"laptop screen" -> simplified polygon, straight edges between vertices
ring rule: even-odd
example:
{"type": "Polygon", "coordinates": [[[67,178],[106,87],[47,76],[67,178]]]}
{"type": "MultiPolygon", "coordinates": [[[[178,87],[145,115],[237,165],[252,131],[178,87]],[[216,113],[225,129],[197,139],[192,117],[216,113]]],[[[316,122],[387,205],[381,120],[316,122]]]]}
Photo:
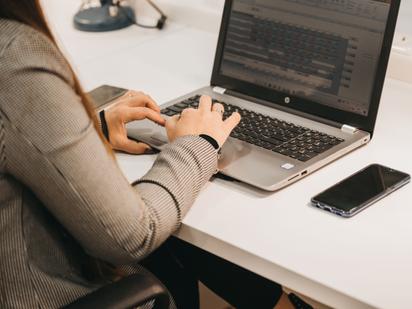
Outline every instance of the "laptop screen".
{"type": "Polygon", "coordinates": [[[390,0],[255,0],[234,0],[231,8],[219,71],[221,75],[300,98],[333,108],[363,116],[368,116],[378,65],[380,59],[387,21],[390,9],[390,0]]]}

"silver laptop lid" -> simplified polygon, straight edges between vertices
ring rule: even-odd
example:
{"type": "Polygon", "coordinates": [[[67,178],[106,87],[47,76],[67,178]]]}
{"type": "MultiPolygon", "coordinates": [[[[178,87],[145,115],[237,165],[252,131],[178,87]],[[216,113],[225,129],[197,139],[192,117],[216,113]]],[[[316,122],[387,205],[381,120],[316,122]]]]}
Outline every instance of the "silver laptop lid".
{"type": "Polygon", "coordinates": [[[342,124],[349,125],[373,133],[399,8],[400,0],[321,0],[226,0],[225,8],[212,78],[212,85],[221,87],[275,104],[286,106],[292,109],[342,124]]]}

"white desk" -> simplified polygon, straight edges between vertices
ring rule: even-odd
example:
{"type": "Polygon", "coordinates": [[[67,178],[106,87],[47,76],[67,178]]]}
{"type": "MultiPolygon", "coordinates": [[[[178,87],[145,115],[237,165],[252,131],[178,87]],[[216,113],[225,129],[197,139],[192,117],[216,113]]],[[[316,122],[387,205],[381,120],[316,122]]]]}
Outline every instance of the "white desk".
{"type": "MultiPolygon", "coordinates": [[[[378,162],[412,174],[412,85],[389,79],[386,83],[375,137],[369,145],[356,151],[282,191],[272,194],[264,193],[239,184],[216,180],[209,183],[186,218],[178,236],[183,239],[332,307],[345,308],[363,308],[371,306],[385,308],[410,308],[410,289],[412,285],[412,185],[409,185],[352,219],[342,219],[310,207],[307,203],[313,195],[372,162],[378,162]]],[[[198,2],[181,0],[177,6],[163,0],[172,16],[172,22],[164,32],[150,31],[132,28],[109,34],[92,34],[78,33],[71,29],[69,17],[79,5],[73,1],[48,1],[53,22],[87,89],[106,83],[146,91],[162,102],[207,84],[210,77],[220,18],[218,10],[198,2]]],[[[120,166],[131,181],[137,179],[150,168],[155,157],[118,155],[120,166]]]]}

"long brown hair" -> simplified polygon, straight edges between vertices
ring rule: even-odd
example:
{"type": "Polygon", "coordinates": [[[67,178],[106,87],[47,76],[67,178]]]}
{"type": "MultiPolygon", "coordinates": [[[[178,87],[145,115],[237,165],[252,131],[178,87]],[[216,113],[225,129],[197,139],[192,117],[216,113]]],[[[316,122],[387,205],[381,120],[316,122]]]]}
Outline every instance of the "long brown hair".
{"type": "MultiPolygon", "coordinates": [[[[14,20],[25,24],[39,31],[45,35],[56,45],[55,41],[48,26],[39,3],[39,0],[0,0],[0,18],[14,20]]],[[[99,282],[125,275],[108,264],[84,254],[82,256],[83,273],[88,280],[99,282]]],[[[72,69],[72,72],[75,82],[74,90],[81,99],[81,101],[89,116],[93,121],[95,127],[108,152],[113,156],[112,149],[104,137],[98,124],[97,118],[91,101],[83,91],[72,69]]]]}
{"type": "MultiPolygon", "coordinates": [[[[53,44],[57,45],[49,28],[39,2],[39,0],[0,0],[0,18],[3,18],[17,21],[25,24],[37,30],[47,36],[51,40],[53,44]]],[[[85,93],[75,75],[73,69],[72,72],[75,82],[74,90],[81,99],[83,105],[93,122],[96,129],[105,145],[106,149],[112,154],[112,149],[104,137],[98,124],[97,117],[90,99],[85,93]]]]}

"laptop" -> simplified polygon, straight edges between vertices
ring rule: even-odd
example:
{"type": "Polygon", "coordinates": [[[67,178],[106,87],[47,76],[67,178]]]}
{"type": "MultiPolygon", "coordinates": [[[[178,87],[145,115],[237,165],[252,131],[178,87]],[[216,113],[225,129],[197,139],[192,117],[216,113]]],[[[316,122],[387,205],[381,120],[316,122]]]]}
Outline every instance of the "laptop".
{"type": "MultiPolygon", "coordinates": [[[[208,95],[225,106],[224,118],[237,110],[243,118],[221,150],[218,170],[224,175],[267,191],[276,191],[300,179],[369,142],[373,135],[399,8],[401,0],[275,0],[226,0],[211,81],[210,85],[192,92],[162,105],[162,113],[166,118],[181,113],[183,109],[190,107],[197,108],[200,95],[208,95]]],[[[147,143],[156,149],[162,149],[167,143],[166,130],[146,120],[128,124],[128,133],[130,137],[147,143]]]]}

